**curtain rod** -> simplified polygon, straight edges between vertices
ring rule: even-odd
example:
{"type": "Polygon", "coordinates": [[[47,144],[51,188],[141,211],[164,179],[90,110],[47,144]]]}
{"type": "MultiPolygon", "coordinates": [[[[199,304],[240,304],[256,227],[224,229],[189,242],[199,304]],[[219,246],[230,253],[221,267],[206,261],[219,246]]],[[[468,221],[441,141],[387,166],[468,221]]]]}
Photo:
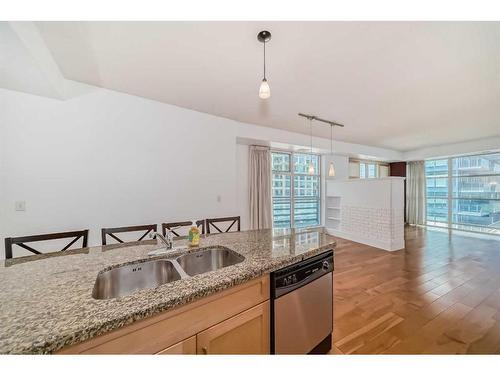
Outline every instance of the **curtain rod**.
{"type": "Polygon", "coordinates": [[[314,120],[326,123],[330,125],[335,126],[344,127],[344,125],[331,121],[320,118],[314,115],[305,114],[301,113],[298,113],[299,116],[307,118],[309,120],[314,120]]]}

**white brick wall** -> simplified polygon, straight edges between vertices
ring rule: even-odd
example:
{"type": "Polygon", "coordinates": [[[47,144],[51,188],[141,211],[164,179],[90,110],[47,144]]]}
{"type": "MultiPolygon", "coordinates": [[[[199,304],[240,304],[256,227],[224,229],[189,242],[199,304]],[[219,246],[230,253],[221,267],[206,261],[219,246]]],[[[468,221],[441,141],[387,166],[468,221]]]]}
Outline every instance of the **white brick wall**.
{"type": "Polygon", "coordinates": [[[404,241],[404,217],[402,209],[376,208],[351,206],[343,205],[341,208],[341,224],[340,231],[344,233],[352,235],[354,237],[361,237],[366,240],[373,241],[376,243],[384,243],[391,247],[404,241]]]}

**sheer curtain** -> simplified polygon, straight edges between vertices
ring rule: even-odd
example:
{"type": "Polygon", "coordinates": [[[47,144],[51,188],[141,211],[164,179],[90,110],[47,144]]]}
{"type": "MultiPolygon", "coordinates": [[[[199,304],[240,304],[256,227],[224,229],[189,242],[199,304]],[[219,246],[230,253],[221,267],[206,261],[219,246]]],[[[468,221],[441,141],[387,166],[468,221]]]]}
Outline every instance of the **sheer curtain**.
{"type": "Polygon", "coordinates": [[[408,224],[425,224],[426,214],[426,189],[425,166],[425,161],[413,161],[407,163],[407,173],[406,180],[407,192],[406,196],[407,220],[408,224]]]}
{"type": "Polygon", "coordinates": [[[250,213],[250,229],[263,229],[272,227],[271,202],[271,168],[270,151],[269,147],[257,146],[250,146],[249,159],[249,191],[250,213]]]}

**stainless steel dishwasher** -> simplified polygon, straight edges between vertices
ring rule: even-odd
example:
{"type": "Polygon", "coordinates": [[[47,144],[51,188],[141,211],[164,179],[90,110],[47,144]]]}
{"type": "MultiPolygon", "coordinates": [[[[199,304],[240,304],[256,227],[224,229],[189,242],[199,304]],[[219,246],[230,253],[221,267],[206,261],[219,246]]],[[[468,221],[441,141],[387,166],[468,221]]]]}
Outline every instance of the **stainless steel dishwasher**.
{"type": "Polygon", "coordinates": [[[276,271],[271,274],[271,353],[276,354],[300,354],[327,353],[331,348],[333,321],[333,252],[330,251],[276,271]]]}

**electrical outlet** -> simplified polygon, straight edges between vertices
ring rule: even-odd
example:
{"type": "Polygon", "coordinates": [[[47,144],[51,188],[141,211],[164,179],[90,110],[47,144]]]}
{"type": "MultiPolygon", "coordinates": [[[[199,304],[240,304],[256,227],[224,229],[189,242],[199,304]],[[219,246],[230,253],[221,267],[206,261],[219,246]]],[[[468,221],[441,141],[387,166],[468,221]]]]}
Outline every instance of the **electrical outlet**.
{"type": "Polygon", "coordinates": [[[16,201],[15,204],[15,211],[26,211],[26,202],[24,201],[16,201]]]}

